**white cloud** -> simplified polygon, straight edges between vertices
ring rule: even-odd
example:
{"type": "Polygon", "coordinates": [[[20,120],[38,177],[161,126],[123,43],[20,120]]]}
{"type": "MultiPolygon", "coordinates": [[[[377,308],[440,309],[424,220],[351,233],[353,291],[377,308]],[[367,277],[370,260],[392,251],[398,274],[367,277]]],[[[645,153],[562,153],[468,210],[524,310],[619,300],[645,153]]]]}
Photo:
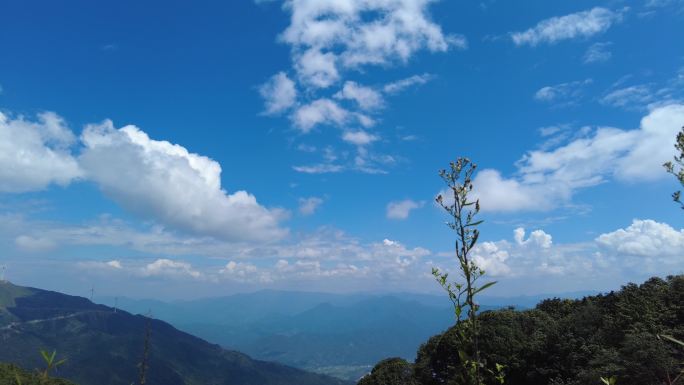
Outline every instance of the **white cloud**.
{"type": "Polygon", "coordinates": [[[335,102],[329,99],[319,99],[298,108],[292,116],[293,121],[298,129],[303,133],[309,133],[316,125],[323,124],[333,124],[339,126],[343,125],[351,118],[351,113],[345,109],[341,107],[335,102]]]}
{"type": "Polygon", "coordinates": [[[103,250],[137,256],[124,260],[76,260],[76,265],[86,273],[96,274],[118,272],[120,279],[144,285],[147,277],[163,280],[188,281],[200,280],[206,285],[234,282],[256,284],[276,284],[280,287],[315,284],[322,288],[347,287],[352,281],[371,288],[377,283],[405,289],[406,280],[430,271],[423,261],[431,252],[423,247],[408,247],[396,240],[383,240],[376,242],[363,242],[332,228],[322,228],[314,232],[300,233],[278,242],[238,243],[165,231],[160,228],[128,224],[119,220],[102,217],[99,222],[80,225],[53,222],[31,221],[21,217],[0,215],[0,248],[7,250],[12,261],[26,261],[22,254],[13,254],[8,244],[19,234],[38,234],[58,247],[57,251],[50,251],[50,269],[63,265],[67,272],[73,273],[73,253],[91,254],[103,250]]]}
{"type": "MultiPolygon", "coordinates": [[[[228,276],[242,280],[247,280],[256,276],[257,276],[258,268],[254,265],[249,263],[241,262],[229,261],[223,268],[219,270],[219,273],[223,275],[228,276]]],[[[262,281],[268,281],[263,279],[262,279],[262,281]]]]}
{"type": "Polygon", "coordinates": [[[314,214],[323,203],[325,201],[321,198],[317,197],[311,197],[307,198],[299,198],[299,213],[306,216],[314,214]]]}
{"type": "Polygon", "coordinates": [[[408,218],[411,211],[419,208],[423,207],[425,202],[420,201],[420,202],[408,199],[406,200],[391,202],[387,205],[386,212],[387,218],[392,219],[403,220],[408,218]]]}
{"type": "Polygon", "coordinates": [[[356,132],[349,131],[345,132],[342,137],[344,141],[358,146],[362,146],[367,145],[380,139],[375,135],[367,133],[366,131],[361,130],[356,132]]]}
{"type": "Polygon", "coordinates": [[[592,44],[585,53],[583,60],[585,64],[605,62],[608,61],[612,57],[612,53],[607,49],[613,44],[610,42],[600,42],[592,44]]]}
{"type": "Polygon", "coordinates": [[[624,229],[619,229],[613,232],[603,234],[596,238],[597,244],[606,251],[615,254],[634,256],[646,258],[670,258],[675,257],[681,259],[684,248],[684,230],[676,230],[669,225],[664,223],[660,223],[653,220],[641,220],[635,219],[630,226],[624,229]]]}
{"type": "Polygon", "coordinates": [[[628,227],[599,235],[595,240],[595,244],[598,249],[594,254],[595,262],[606,269],[624,271],[632,276],[636,276],[640,279],[655,275],[668,275],[684,270],[684,262],[681,251],[684,247],[684,229],[678,230],[667,224],[648,219],[635,219],[628,227]]]}
{"type": "Polygon", "coordinates": [[[552,244],[552,237],[548,234],[541,230],[534,230],[526,241],[525,236],[525,232],[524,228],[520,227],[514,230],[514,239],[517,245],[524,246],[532,246],[544,249],[550,248],[552,244]]]}
{"type": "MultiPolygon", "coordinates": [[[[221,168],[218,163],[206,157],[190,153],[181,146],[151,139],[136,127],[130,125],[118,130],[108,121],[98,125],[88,125],[81,136],[81,155],[77,158],[72,156],[71,149],[76,143],[76,137],[57,114],[47,112],[39,114],[36,123],[21,118],[12,119],[0,112],[0,192],[20,192],[44,189],[52,183],[65,185],[75,179],[93,180],[104,192],[127,210],[169,227],[208,236],[234,240],[253,240],[276,239],[288,233],[278,225],[283,215],[283,210],[269,210],[259,205],[253,196],[244,191],[227,194],[221,187],[221,168]]],[[[37,250],[46,248],[38,237],[21,234],[14,244],[19,248],[37,250]]]]}
{"type": "Polygon", "coordinates": [[[420,75],[416,75],[386,84],[383,88],[383,92],[390,94],[396,94],[412,86],[425,84],[434,78],[434,76],[428,73],[420,75]]]}
{"type": "Polygon", "coordinates": [[[626,130],[607,127],[599,128],[564,145],[548,150],[537,150],[528,152],[517,164],[517,176],[512,178],[505,178],[496,170],[486,169],[479,172],[474,180],[475,196],[480,199],[483,211],[540,211],[548,210],[568,202],[576,190],[593,186],[613,179],[629,183],[649,181],[667,177],[662,168],[662,164],[676,155],[672,143],[684,120],[684,105],[674,104],[655,109],[642,119],[640,129],[626,130]]]}
{"type": "Polygon", "coordinates": [[[338,173],[344,170],[344,167],[340,165],[325,163],[318,164],[298,166],[293,166],[293,169],[298,172],[308,174],[338,173]]]}
{"type": "Polygon", "coordinates": [[[16,193],[46,189],[50,184],[66,185],[82,176],[82,172],[77,162],[71,154],[70,148],[75,142],[75,137],[66,125],[63,119],[54,113],[46,112],[39,114],[37,121],[28,121],[22,117],[12,118],[0,112],[0,192],[16,193]]]}
{"type": "Polygon", "coordinates": [[[615,12],[605,8],[600,7],[596,7],[590,10],[583,11],[559,17],[554,17],[541,21],[534,27],[522,32],[511,33],[511,38],[516,45],[526,45],[535,46],[541,43],[546,43],[553,44],[563,40],[585,37],[589,37],[607,31],[614,23],[619,22],[622,18],[622,12],[615,12]]]}
{"type": "MultiPolygon", "coordinates": [[[[232,282],[242,287],[306,288],[347,290],[351,287],[367,289],[404,290],[423,290],[434,286],[433,278],[429,273],[432,266],[443,266],[455,276],[456,262],[452,251],[435,254],[422,247],[409,247],[394,239],[387,238],[374,242],[363,242],[334,229],[326,228],[277,243],[238,244],[163,232],[159,230],[143,233],[134,228],[117,225],[118,221],[84,226],[43,222],[23,223],[19,219],[0,215],[0,247],[6,247],[9,234],[13,241],[16,228],[25,234],[27,226],[59,245],[70,245],[68,253],[72,255],[75,246],[85,246],[92,253],[91,245],[111,245],[123,247],[120,252],[130,249],[150,253],[141,258],[85,261],[77,259],[78,270],[75,274],[73,258],[51,258],[50,264],[30,265],[30,276],[50,273],[83,278],[83,274],[116,274],[119,282],[145,286],[148,278],[158,281],[173,281],[181,287],[186,282],[194,286],[199,280],[206,290],[223,289],[232,282]],[[162,256],[172,254],[175,258],[162,256]]],[[[509,239],[478,243],[471,255],[490,278],[504,277],[493,290],[509,290],[517,284],[517,290],[532,285],[538,290],[556,291],[576,290],[609,282],[604,288],[616,287],[627,281],[640,281],[652,275],[666,275],[684,269],[681,251],[684,244],[684,231],[656,221],[637,219],[628,227],[603,234],[588,242],[559,244],[545,231],[537,229],[527,235],[523,228],[517,228],[509,239]]],[[[19,262],[27,260],[22,256],[14,260],[10,253],[8,262],[19,272],[19,262]]],[[[59,257],[58,252],[50,252],[50,257],[59,257]]]]}
{"type": "MultiPolygon", "coordinates": [[[[364,85],[349,78],[353,74],[365,72],[368,67],[380,67],[384,69],[405,64],[419,51],[444,52],[453,47],[463,49],[468,46],[464,36],[444,34],[440,26],[431,20],[428,8],[436,0],[339,0],[329,1],[307,0],[285,0],[283,7],[290,15],[290,24],[279,36],[279,41],[290,46],[294,85],[288,83],[288,89],[301,89],[302,93],[288,92],[285,103],[266,100],[266,111],[284,111],[291,107],[289,116],[292,126],[305,135],[323,124],[344,129],[343,140],[362,146],[379,138],[359,130],[373,127],[378,120],[376,115],[385,105],[383,94],[395,94],[412,85],[426,83],[432,76],[428,74],[417,75],[380,87],[364,85]]],[[[367,173],[386,173],[378,159],[394,158],[390,155],[366,153],[345,157],[344,164],[338,165],[326,160],[310,166],[294,166],[295,170],[306,173],[321,173],[351,170],[367,173]]],[[[269,95],[275,86],[262,88],[262,94],[269,95]]]]}
{"type": "Polygon", "coordinates": [[[553,248],[552,237],[542,230],[536,230],[531,233],[529,238],[525,239],[525,228],[515,228],[512,243],[506,240],[491,242],[483,242],[475,246],[472,253],[473,259],[479,267],[485,270],[486,274],[494,277],[503,276],[522,276],[527,275],[531,277],[539,274],[550,273],[560,274],[576,264],[576,259],[569,254],[562,248],[553,248]]]}
{"type": "Polygon", "coordinates": [[[375,110],[383,107],[384,103],[382,95],[377,91],[370,87],[363,86],[353,81],[347,81],[341,90],[337,92],[334,96],[337,99],[354,100],[360,109],[364,110],[375,110]]]}
{"type": "Polygon", "coordinates": [[[427,10],[430,0],[412,0],[380,1],[356,0],[323,2],[315,0],[290,0],[285,3],[285,8],[291,12],[291,23],[281,36],[281,40],[293,46],[295,67],[302,82],[310,86],[324,88],[329,86],[338,80],[341,69],[356,68],[367,65],[382,65],[396,61],[405,62],[418,50],[425,49],[435,52],[446,51],[450,44],[462,48],[465,44],[465,38],[456,36],[450,37],[444,35],[440,27],[430,20],[427,10]],[[377,16],[369,20],[364,15],[376,12],[377,16]]]}
{"type": "Polygon", "coordinates": [[[164,141],[156,141],[134,126],[127,126],[116,130],[110,120],[101,124],[87,126],[82,135],[82,141],[85,146],[79,160],[89,179],[97,183],[104,193],[126,209],[143,217],[153,219],[166,226],[198,234],[234,241],[279,239],[286,234],[286,230],[279,227],[279,219],[283,216],[280,210],[269,210],[258,204],[254,196],[244,191],[238,191],[228,195],[221,185],[221,166],[210,158],[188,152],[184,147],[164,141]]]}
{"type": "Polygon", "coordinates": [[[124,268],[123,264],[118,260],[111,260],[109,261],[81,261],[75,264],[78,268],[90,271],[97,271],[101,272],[108,271],[123,271],[132,272],[124,268]]]}
{"type": "Polygon", "coordinates": [[[340,77],[336,64],[337,58],[332,52],[324,53],[315,48],[311,48],[301,53],[296,55],[294,59],[295,61],[295,69],[299,76],[299,78],[305,85],[314,86],[320,88],[326,88],[332,85],[338,81],[340,77]]]}
{"type": "Polygon", "coordinates": [[[487,275],[495,277],[510,275],[512,270],[506,263],[510,256],[508,251],[498,246],[493,242],[484,242],[476,247],[473,251],[472,257],[477,266],[483,270],[487,275]]]}
{"type": "Polygon", "coordinates": [[[176,278],[190,277],[196,279],[201,278],[202,274],[197,270],[194,269],[190,263],[162,258],[155,261],[144,266],[139,272],[144,276],[152,277],[156,276],[176,278]]]}
{"type": "Polygon", "coordinates": [[[297,91],[294,83],[283,71],[273,76],[264,84],[258,89],[265,102],[266,109],[265,114],[278,114],[288,110],[289,109],[294,106],[297,100],[297,91]]]}
{"type": "Polygon", "coordinates": [[[584,79],[586,80],[563,83],[551,86],[544,86],[535,93],[534,98],[539,101],[551,103],[551,102],[572,103],[582,96],[584,87],[592,83],[592,79],[584,79]]]}
{"type": "Polygon", "coordinates": [[[532,183],[512,178],[504,178],[499,171],[491,169],[485,169],[478,172],[473,182],[475,187],[474,198],[480,200],[483,211],[502,212],[529,211],[543,211],[551,209],[559,200],[564,201],[569,199],[571,191],[564,185],[558,186],[553,186],[542,183],[532,183]],[[553,194],[549,194],[550,189],[553,194]]]}

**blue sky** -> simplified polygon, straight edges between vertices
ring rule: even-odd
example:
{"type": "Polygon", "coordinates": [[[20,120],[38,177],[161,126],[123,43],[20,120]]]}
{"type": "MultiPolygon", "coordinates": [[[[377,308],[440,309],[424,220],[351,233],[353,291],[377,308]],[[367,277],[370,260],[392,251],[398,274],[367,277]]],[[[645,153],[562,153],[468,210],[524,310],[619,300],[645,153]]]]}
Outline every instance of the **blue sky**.
{"type": "Polygon", "coordinates": [[[611,289],[652,276],[683,272],[684,216],[668,197],[679,186],[660,166],[674,155],[674,137],[684,121],[684,7],[682,0],[574,2],[520,1],[334,0],[241,1],[223,2],[15,2],[6,5],[0,36],[3,49],[0,72],[0,263],[14,282],[84,294],[93,286],[101,294],[174,298],[218,295],[264,288],[331,291],[437,291],[429,275],[431,267],[451,268],[452,237],[432,199],[444,188],[436,172],[458,156],[469,156],[480,165],[474,192],[483,205],[482,241],[474,257],[498,283],[491,294],[508,295],[611,289]]]}

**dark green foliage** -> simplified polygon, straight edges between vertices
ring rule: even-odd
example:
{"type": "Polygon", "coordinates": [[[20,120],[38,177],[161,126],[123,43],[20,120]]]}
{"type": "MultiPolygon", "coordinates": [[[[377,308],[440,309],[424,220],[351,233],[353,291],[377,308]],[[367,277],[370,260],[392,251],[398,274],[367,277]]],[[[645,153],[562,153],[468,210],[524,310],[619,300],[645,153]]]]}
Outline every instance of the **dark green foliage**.
{"type": "Polygon", "coordinates": [[[358,383],[358,385],[418,385],[413,378],[413,370],[412,365],[405,360],[400,358],[391,358],[382,361],[377,364],[370,374],[361,379],[358,383]]]}
{"type": "Polygon", "coordinates": [[[243,354],[226,350],[178,330],[163,322],[121,311],[114,312],[112,308],[93,304],[86,299],[35,289],[18,290],[16,286],[6,283],[0,283],[0,292],[21,292],[23,296],[12,298],[13,306],[2,308],[12,321],[0,322],[0,362],[12,362],[27,368],[42,368],[46,366],[38,351],[46,348],[59,352],[59,359],[69,359],[58,370],[58,375],[84,385],[129,385],[138,381],[140,377],[140,362],[144,355],[146,329],[149,321],[149,352],[145,377],[147,385],[233,385],[335,385],[343,382],[327,377],[309,373],[282,365],[254,360],[243,354]]]}
{"type": "Polygon", "coordinates": [[[44,379],[42,375],[37,372],[30,372],[22,369],[15,365],[0,363],[0,385],[74,385],[73,383],[63,379],[55,378],[44,379]]]}
{"type": "MultiPolygon", "coordinates": [[[[677,345],[657,335],[666,335],[681,340],[684,336],[684,276],[673,276],[666,279],[652,278],[641,285],[629,284],[619,291],[577,300],[549,299],[541,302],[535,309],[524,311],[508,309],[484,312],[479,315],[481,353],[487,360],[505,365],[506,385],[581,385],[602,384],[600,378],[617,377],[617,385],[659,385],[668,383],[667,378],[675,378],[681,371],[680,363],[684,362],[684,351],[677,345]]],[[[454,375],[459,364],[457,331],[453,328],[443,334],[433,337],[419,349],[414,369],[414,379],[419,385],[458,384],[454,375]]]]}

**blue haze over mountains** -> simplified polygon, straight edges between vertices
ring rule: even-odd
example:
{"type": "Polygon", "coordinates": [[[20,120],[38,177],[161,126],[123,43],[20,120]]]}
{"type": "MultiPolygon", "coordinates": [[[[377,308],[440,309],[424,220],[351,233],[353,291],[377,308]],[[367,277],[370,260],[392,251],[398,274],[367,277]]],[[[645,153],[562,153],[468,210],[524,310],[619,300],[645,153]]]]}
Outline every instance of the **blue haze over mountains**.
{"type": "MultiPolygon", "coordinates": [[[[112,306],[115,302],[121,308],[132,313],[144,314],[151,312],[152,316],[170,323],[180,329],[227,348],[241,351],[257,359],[280,362],[285,364],[354,381],[370,370],[375,363],[384,358],[397,356],[413,360],[418,347],[430,337],[443,331],[455,321],[447,296],[408,293],[386,294],[340,294],[265,290],[252,293],[236,294],[231,296],[178,301],[103,297],[94,300],[112,306]]],[[[509,306],[520,308],[531,308],[540,300],[553,295],[509,297],[482,297],[482,311],[509,306]]],[[[555,295],[559,297],[577,298],[594,292],[575,292],[555,295]]]]}

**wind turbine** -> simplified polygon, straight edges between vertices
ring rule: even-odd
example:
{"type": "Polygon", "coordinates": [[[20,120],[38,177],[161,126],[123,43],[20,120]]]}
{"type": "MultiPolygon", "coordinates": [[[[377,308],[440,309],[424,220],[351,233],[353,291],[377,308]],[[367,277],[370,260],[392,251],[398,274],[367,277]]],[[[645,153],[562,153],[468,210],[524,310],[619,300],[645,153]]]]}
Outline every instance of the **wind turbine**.
{"type": "Polygon", "coordinates": [[[0,265],[0,282],[5,282],[5,279],[6,265],[2,265],[1,267],[0,265]]]}

